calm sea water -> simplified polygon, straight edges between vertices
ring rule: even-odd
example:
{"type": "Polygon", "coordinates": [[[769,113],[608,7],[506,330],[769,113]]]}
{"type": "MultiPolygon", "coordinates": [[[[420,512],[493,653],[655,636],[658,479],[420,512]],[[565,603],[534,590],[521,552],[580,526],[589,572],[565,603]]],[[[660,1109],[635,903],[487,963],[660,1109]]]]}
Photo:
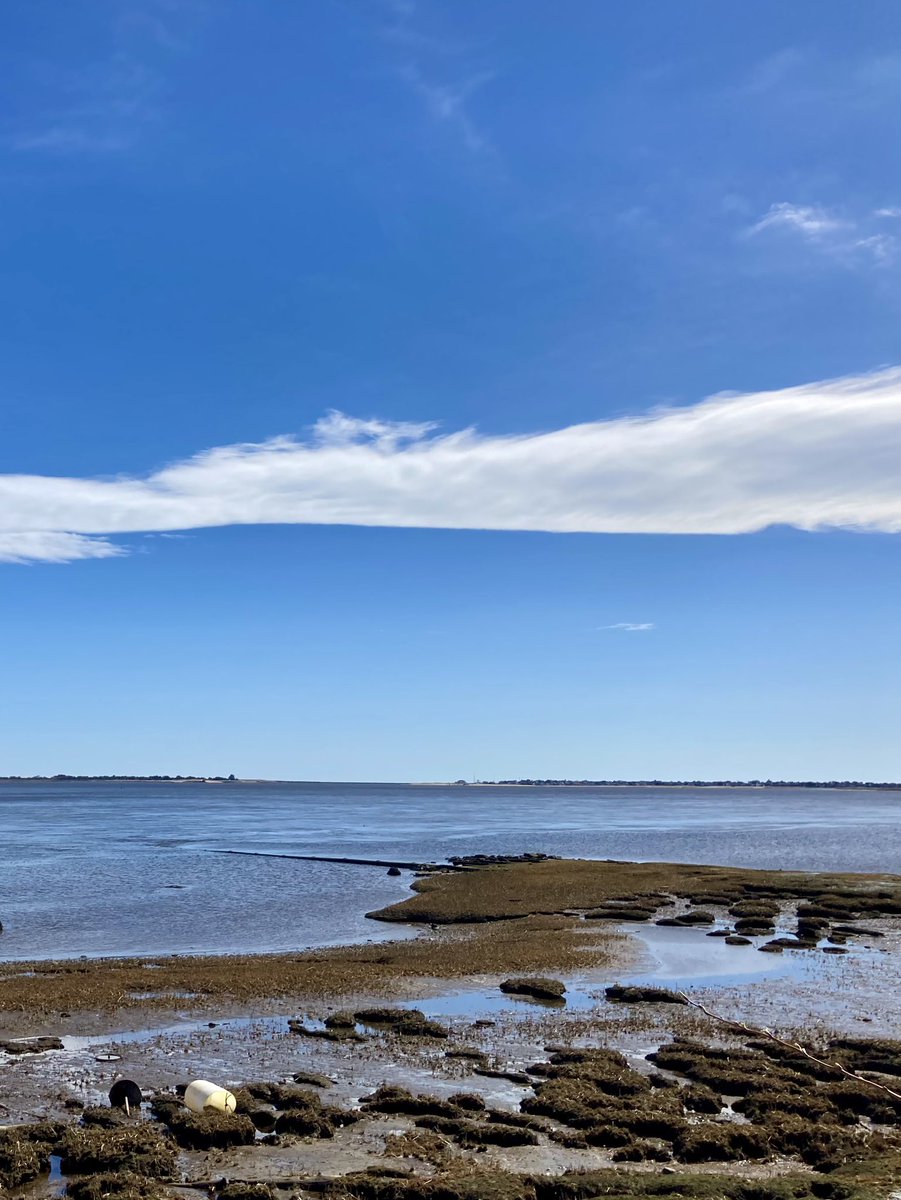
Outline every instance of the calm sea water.
{"type": "Polygon", "coordinates": [[[433,787],[412,785],[322,784],[0,783],[0,957],[7,959],[60,956],[281,950],[397,935],[400,930],[364,919],[364,912],[407,896],[410,877],[388,878],[384,869],[221,855],[211,851],[229,849],[436,861],[457,853],[539,851],[575,857],[666,860],[795,869],[834,869],[901,872],[901,792],[764,790],[433,787]]]}

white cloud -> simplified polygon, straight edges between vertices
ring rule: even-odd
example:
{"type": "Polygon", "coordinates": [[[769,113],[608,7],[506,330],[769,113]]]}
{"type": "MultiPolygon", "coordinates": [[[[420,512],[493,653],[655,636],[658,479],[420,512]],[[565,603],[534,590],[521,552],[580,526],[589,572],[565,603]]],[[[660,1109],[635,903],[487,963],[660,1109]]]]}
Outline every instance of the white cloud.
{"type": "Polygon", "coordinates": [[[619,622],[609,625],[598,627],[602,630],[629,631],[628,632],[655,630],[656,626],[651,622],[636,623],[624,622],[619,622]]]}
{"type": "Polygon", "coordinates": [[[697,404],[524,435],[488,436],[471,429],[439,435],[431,425],[356,420],[334,413],[318,424],[306,441],[287,437],[212,449],[143,478],[90,479],[0,474],[0,559],[53,561],[115,554],[117,546],[90,536],[173,531],[238,524],[342,524],[366,526],[599,533],[741,534],[784,523],[807,531],[832,527],[901,532],[901,368],[768,392],[714,396],[697,404]]]}
{"type": "Polygon", "coordinates": [[[467,149],[474,153],[482,152],[490,148],[488,140],[477,127],[468,110],[469,98],[493,78],[492,72],[484,72],[459,81],[438,83],[425,77],[419,66],[409,65],[401,69],[401,76],[425,102],[428,111],[434,119],[454,127],[457,131],[467,149]]]}
{"type": "Polygon", "coordinates": [[[6,532],[0,531],[0,562],[25,563],[40,561],[61,563],[84,559],[115,557],[125,553],[123,549],[104,538],[57,531],[18,531],[6,532]]]}
{"type": "Polygon", "coordinates": [[[847,223],[819,207],[793,205],[789,203],[777,203],[772,205],[766,214],[747,231],[753,235],[768,229],[781,227],[795,230],[807,238],[817,239],[846,227],[847,223]]]}
{"type": "Polygon", "coordinates": [[[884,265],[894,260],[900,244],[895,237],[878,230],[872,218],[886,218],[901,215],[901,210],[884,208],[856,219],[838,216],[819,206],[803,206],[783,202],[772,205],[765,215],[743,232],[748,237],[780,231],[801,238],[803,242],[817,251],[847,265],[866,263],[872,265],[884,265]]]}

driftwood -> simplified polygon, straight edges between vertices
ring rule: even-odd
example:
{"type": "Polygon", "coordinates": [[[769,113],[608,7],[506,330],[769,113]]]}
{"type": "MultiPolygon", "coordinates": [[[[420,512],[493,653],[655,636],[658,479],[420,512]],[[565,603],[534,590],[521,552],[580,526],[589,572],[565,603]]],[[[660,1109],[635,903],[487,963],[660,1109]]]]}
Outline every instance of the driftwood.
{"type": "Polygon", "coordinates": [[[794,1051],[819,1066],[838,1071],[847,1078],[871,1087],[901,1102],[901,1093],[856,1071],[846,1068],[843,1064],[822,1058],[814,1054],[800,1043],[782,1038],[766,1027],[758,1027],[715,1013],[700,1002],[691,998],[684,992],[679,992],[685,1003],[699,1010],[716,1022],[735,1030],[757,1037],[761,1037],[783,1047],[794,1051]]]}

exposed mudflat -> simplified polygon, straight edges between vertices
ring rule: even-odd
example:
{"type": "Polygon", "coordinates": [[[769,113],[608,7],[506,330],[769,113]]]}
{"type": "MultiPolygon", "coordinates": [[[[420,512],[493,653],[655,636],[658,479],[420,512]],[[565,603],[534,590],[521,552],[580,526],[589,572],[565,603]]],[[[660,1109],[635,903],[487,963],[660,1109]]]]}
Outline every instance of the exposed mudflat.
{"type": "MultiPolygon", "coordinates": [[[[0,970],[0,1039],[60,1035],[63,1049],[0,1055],[0,1122],[17,1126],[57,1120],[76,1127],[83,1110],[106,1105],[110,1084],[123,1077],[137,1081],[146,1095],[170,1096],[193,1078],[208,1078],[237,1092],[253,1082],[296,1085],[319,1097],[326,1110],[353,1115],[325,1136],[286,1132],[229,1147],[177,1150],[175,1171],[146,1187],[161,1194],[182,1182],[248,1179],[321,1192],[343,1179],[341,1195],[414,1199],[444,1179],[448,1195],[509,1195],[512,1200],[543,1200],[536,1178],[568,1179],[567,1172],[614,1170],[633,1180],[663,1180],[662,1171],[689,1173],[689,1190],[672,1176],[675,1195],[752,1195],[728,1190],[745,1178],[770,1181],[755,1198],[777,1197],[776,1179],[788,1178],[797,1196],[888,1197],[901,1158],[892,1108],[874,1108],[867,1097],[843,1096],[829,1080],[784,1075],[798,1129],[789,1144],[785,1114],[762,1110],[751,1118],[753,1138],[722,1149],[728,1126],[747,1126],[730,1086],[746,1088],[773,1069],[762,1050],[689,1004],[612,1002],[604,992],[612,984],[654,985],[685,994],[724,1018],[764,1026],[834,1057],[839,1039],[882,1039],[877,1078],[901,1091],[901,1046],[889,1041],[901,1024],[901,882],[889,877],[815,877],[650,865],[564,863],[492,868],[474,875],[430,878],[410,902],[415,920],[438,914],[443,923],[409,941],[292,956],[5,965],[0,970]],[[674,1070],[647,1059],[680,1038],[708,1047],[733,1047],[738,1066],[735,1086],[703,1054],[674,1070]],[[404,1036],[396,1023],[333,1020],[337,1009],[357,1014],[387,1002],[389,1008],[416,1007],[439,1036],[404,1036]],[[450,1116],[372,1109],[366,1100],[387,1084],[450,1105],[450,1116]],[[498,984],[512,974],[539,972],[565,983],[565,1004],[503,993],[498,984]],[[552,1065],[560,1047],[619,1051],[615,1087],[597,1065],[552,1065]],[[617,1132],[585,1134],[581,1107],[597,1088],[617,1132]],[[648,1082],[653,1073],[682,1089],[715,1084],[716,1101],[705,1115],[681,1104],[691,1093],[648,1082]],[[709,933],[764,918],[772,927],[735,945],[709,933]],[[614,1096],[633,1094],[649,1114],[640,1128],[614,1096]],[[495,1141],[506,1112],[514,1130],[533,1113],[534,1128],[495,1141]],[[642,922],[607,919],[618,904],[649,915],[642,922]],[[498,1115],[458,1107],[462,1092],[498,1115]],[[784,939],[799,945],[763,953],[759,947],[784,939]],[[386,1182],[385,1168],[420,1179],[386,1182]],[[818,1147],[810,1162],[799,1148],[806,1140],[818,1147]],[[849,1190],[822,1191],[826,1178],[849,1190]],[[719,1191],[696,1190],[715,1177],[719,1191]],[[823,1142],[824,1113],[832,1141],[823,1142]]],[[[64,1183],[58,1170],[14,1186],[14,1194],[55,1195],[64,1183]]],[[[599,1195],[560,1183],[556,1197],[599,1195]]],[[[165,1129],[144,1110],[131,1121],[165,1129]]],[[[122,1180],[104,1194],[134,1195],[122,1180]]]]}

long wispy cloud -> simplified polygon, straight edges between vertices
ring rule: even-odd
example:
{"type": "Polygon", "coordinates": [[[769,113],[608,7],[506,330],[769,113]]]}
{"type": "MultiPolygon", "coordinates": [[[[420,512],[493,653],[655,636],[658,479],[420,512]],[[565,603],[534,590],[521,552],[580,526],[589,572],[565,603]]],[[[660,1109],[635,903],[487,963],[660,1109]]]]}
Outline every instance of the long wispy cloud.
{"type": "Polygon", "coordinates": [[[212,449],[141,478],[90,479],[26,475],[0,475],[0,557],[8,561],[57,561],[116,555],[123,548],[109,537],[137,532],[172,531],[242,524],[336,524],[427,528],[602,533],[741,534],[781,523],[812,531],[831,527],[899,532],[901,523],[901,368],[774,391],[712,397],[696,404],[524,435],[487,437],[472,429],[442,434],[433,425],[358,420],[335,413],[319,422],[305,441],[290,436],[212,449]]]}
{"type": "Polygon", "coordinates": [[[657,628],[653,622],[619,622],[599,627],[602,631],[642,632],[651,631],[657,628]]]}
{"type": "Polygon", "coordinates": [[[901,246],[896,235],[887,231],[885,223],[901,216],[901,210],[892,207],[884,208],[853,217],[837,214],[819,205],[799,205],[786,202],[773,203],[767,212],[744,231],[746,237],[778,234],[794,236],[819,253],[850,265],[866,263],[877,266],[887,265],[895,260],[901,246]]]}

